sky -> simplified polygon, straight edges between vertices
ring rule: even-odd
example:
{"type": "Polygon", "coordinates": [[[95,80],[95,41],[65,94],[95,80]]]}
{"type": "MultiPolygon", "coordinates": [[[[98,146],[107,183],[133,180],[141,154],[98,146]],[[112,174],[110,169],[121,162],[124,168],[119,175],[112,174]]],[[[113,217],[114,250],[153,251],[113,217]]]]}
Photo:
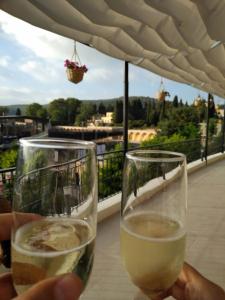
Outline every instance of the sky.
{"type": "MultiPolygon", "coordinates": [[[[73,97],[81,100],[108,99],[123,96],[124,68],[124,62],[105,55],[90,47],[77,43],[77,48],[81,63],[88,67],[88,72],[85,74],[82,82],[78,84],[73,84],[67,80],[64,64],[64,59],[71,59],[74,47],[74,41],[35,27],[27,23],[9,15],[0,10],[0,106],[15,104],[29,104],[36,102],[42,104],[46,104],[55,99],[73,97]]],[[[160,86],[161,77],[139,67],[129,64],[129,96],[144,96],[155,97],[160,86]]],[[[168,100],[173,98],[176,95],[185,102],[192,103],[199,93],[202,97],[207,98],[206,93],[186,85],[182,84],[163,78],[164,88],[169,91],[171,96],[168,100]]],[[[221,104],[222,100],[215,96],[216,103],[221,104]]]]}

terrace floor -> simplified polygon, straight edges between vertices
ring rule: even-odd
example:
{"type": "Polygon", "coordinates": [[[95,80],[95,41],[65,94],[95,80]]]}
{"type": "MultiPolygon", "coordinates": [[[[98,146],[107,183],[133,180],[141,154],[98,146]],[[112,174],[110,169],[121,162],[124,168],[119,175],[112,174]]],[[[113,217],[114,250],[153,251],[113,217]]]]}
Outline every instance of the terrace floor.
{"type": "MultiPolygon", "coordinates": [[[[189,176],[188,226],[188,234],[186,252],[186,261],[190,263],[209,279],[225,288],[225,159],[200,170],[189,176]]],[[[97,239],[95,260],[93,272],[88,286],[81,300],[141,300],[145,299],[132,284],[129,280],[123,268],[120,257],[119,244],[119,213],[100,223],[98,227],[98,235],[97,239]]]]}

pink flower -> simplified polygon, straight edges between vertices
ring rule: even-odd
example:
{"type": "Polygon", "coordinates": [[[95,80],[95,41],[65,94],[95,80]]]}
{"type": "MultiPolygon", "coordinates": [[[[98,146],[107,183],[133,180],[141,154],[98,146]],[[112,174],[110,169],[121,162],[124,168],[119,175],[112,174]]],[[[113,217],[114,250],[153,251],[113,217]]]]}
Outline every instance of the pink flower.
{"type": "Polygon", "coordinates": [[[66,67],[70,69],[79,70],[81,70],[86,73],[88,70],[86,66],[87,65],[84,65],[80,66],[78,62],[68,60],[67,58],[64,62],[64,67],[66,67]]]}

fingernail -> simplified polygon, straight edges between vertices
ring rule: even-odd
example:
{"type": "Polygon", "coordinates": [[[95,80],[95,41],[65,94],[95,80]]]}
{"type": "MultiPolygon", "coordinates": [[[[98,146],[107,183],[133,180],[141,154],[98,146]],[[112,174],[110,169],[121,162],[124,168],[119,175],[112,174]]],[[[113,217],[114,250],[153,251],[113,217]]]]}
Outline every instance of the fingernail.
{"type": "Polygon", "coordinates": [[[54,293],[55,295],[55,299],[58,300],[74,300],[78,299],[83,289],[81,280],[76,276],[72,274],[68,274],[70,275],[66,275],[59,279],[55,287],[54,293]]]}

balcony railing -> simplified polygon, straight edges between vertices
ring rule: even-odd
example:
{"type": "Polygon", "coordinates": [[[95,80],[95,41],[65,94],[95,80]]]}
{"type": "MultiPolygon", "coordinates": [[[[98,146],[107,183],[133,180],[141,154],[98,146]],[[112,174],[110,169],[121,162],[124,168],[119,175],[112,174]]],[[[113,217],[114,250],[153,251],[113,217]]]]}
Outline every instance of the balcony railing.
{"type": "MultiPolygon", "coordinates": [[[[122,172],[124,160],[124,151],[114,151],[101,154],[97,155],[98,171],[99,197],[99,201],[103,201],[104,199],[113,195],[121,191],[122,187],[122,172]]],[[[148,147],[140,148],[135,149],[154,149],[161,150],[174,151],[184,153],[187,157],[187,161],[190,162],[200,159],[207,160],[205,149],[205,139],[196,139],[194,140],[188,140],[181,142],[168,143],[153,145],[148,147]]],[[[5,199],[12,201],[12,197],[13,181],[15,178],[15,168],[9,168],[0,170],[0,195],[2,194],[5,199]]],[[[210,139],[208,143],[208,149],[207,154],[210,155],[221,152],[223,152],[223,148],[221,144],[221,137],[215,137],[210,139]]]]}
{"type": "MultiPolygon", "coordinates": [[[[121,191],[122,187],[122,172],[124,157],[123,151],[118,151],[114,152],[104,153],[102,156],[98,155],[98,168],[99,190],[99,201],[101,201],[108,197],[121,191]]],[[[135,148],[138,149],[152,149],[172,151],[184,153],[187,157],[187,161],[190,162],[201,158],[203,159],[204,152],[202,147],[203,141],[199,139],[189,140],[183,142],[179,142],[159,144],[141,148],[135,148]]]]}

